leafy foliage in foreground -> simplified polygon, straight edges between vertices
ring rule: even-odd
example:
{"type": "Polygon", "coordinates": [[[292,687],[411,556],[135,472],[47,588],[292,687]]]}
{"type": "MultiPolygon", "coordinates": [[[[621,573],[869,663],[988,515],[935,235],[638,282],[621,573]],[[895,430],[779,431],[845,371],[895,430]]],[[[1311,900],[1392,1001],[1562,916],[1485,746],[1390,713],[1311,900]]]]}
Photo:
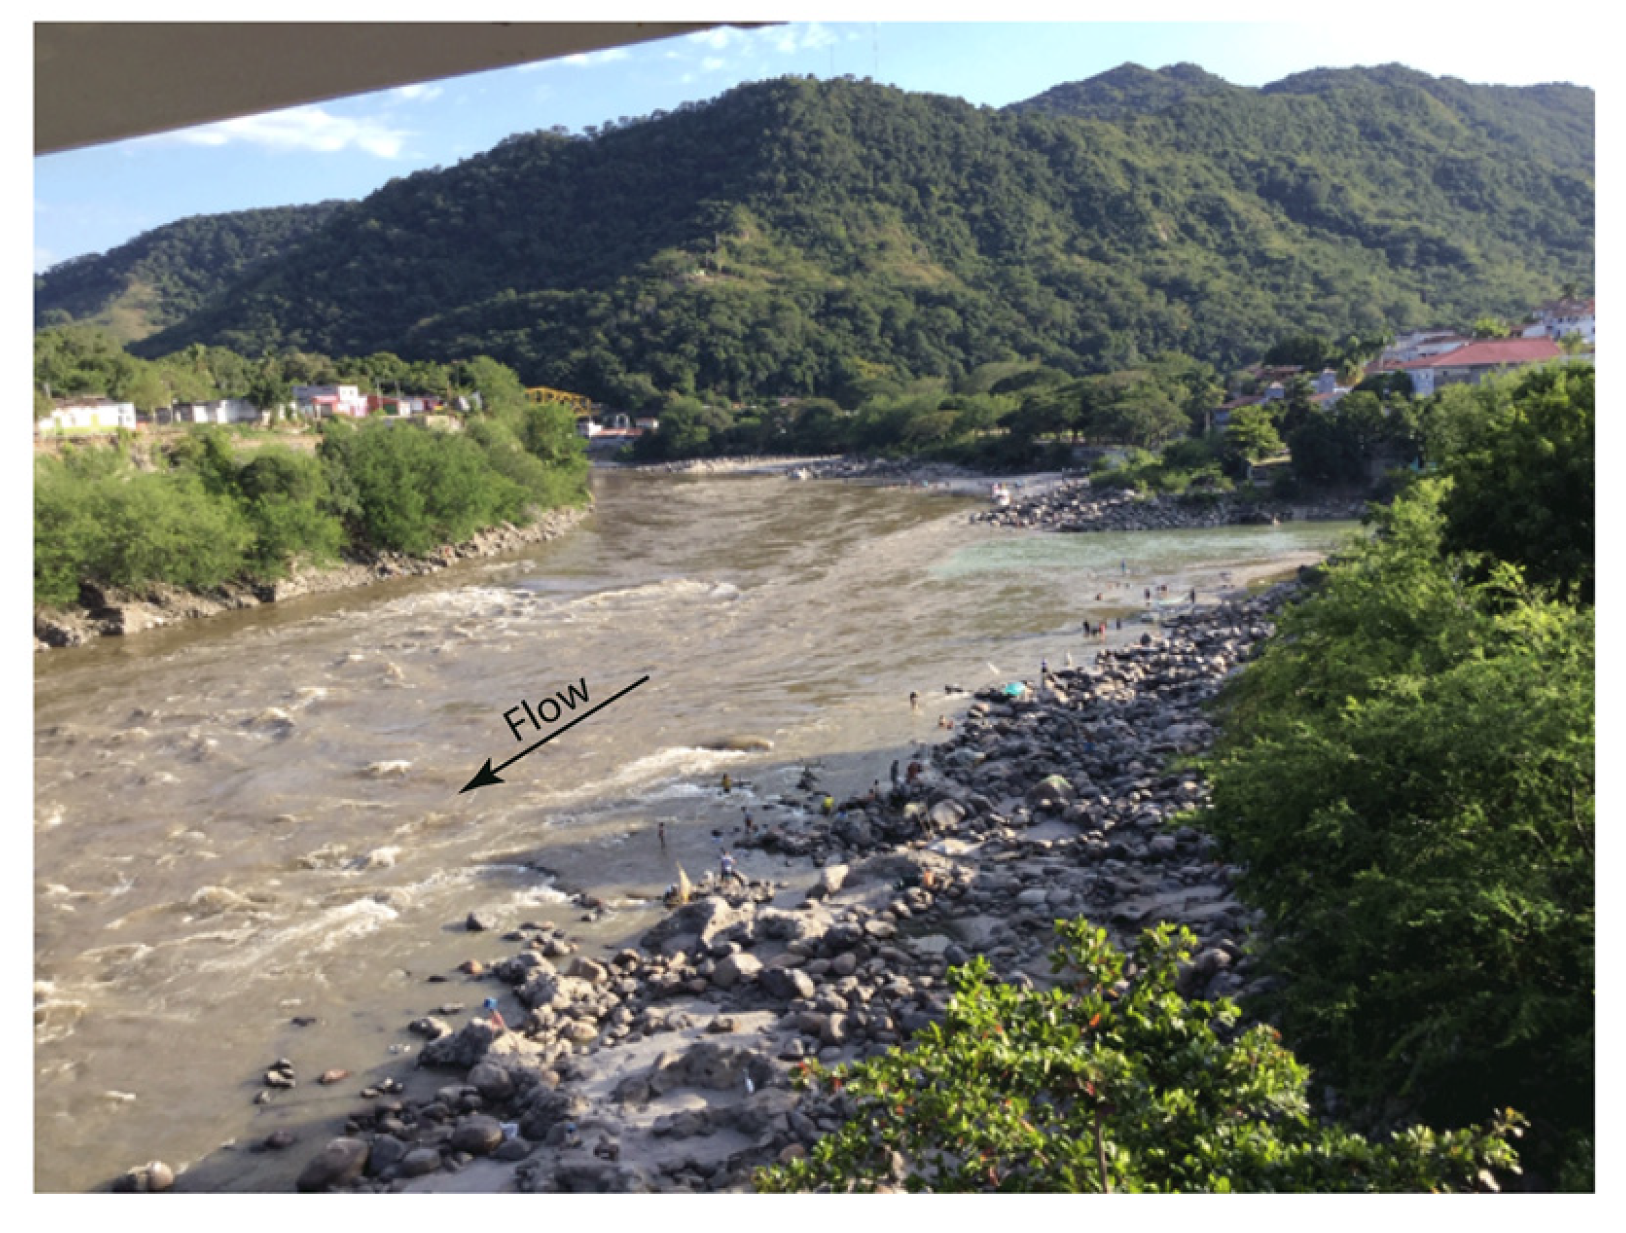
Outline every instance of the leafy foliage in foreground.
{"type": "MultiPolygon", "coordinates": [[[[1512,1104],[1530,1116],[1536,1131],[1526,1157],[1551,1185],[1565,1163],[1584,1158],[1594,1123],[1595,971],[1594,611],[1550,598],[1505,561],[1445,553],[1444,537],[1458,532],[1449,480],[1426,480],[1378,517],[1376,537],[1332,566],[1320,591],[1287,611],[1269,648],[1227,692],[1225,737],[1212,761],[1213,807],[1203,820],[1246,871],[1238,888],[1269,920],[1262,959],[1282,980],[1262,1006],[1304,1055],[1376,1122],[1399,1114],[1459,1125],[1492,1104],[1512,1104]]],[[[1529,494],[1505,487],[1501,499],[1517,505],[1529,494]]]]}
{"type": "Polygon", "coordinates": [[[808,1081],[843,1093],[849,1112],[844,1128],[818,1143],[810,1157],[758,1171],[757,1189],[772,1192],[895,1188],[939,1192],[1312,1192],[1466,1190],[1495,1186],[1494,1171],[1518,1169],[1510,1140],[1521,1132],[1519,1115],[1504,1111],[1481,1129],[1440,1132],[1414,1126],[1379,1143],[1313,1118],[1304,1094],[1308,1074],[1264,1024],[1238,1031],[1235,1004],[1186,1001],[1176,992],[1177,973],[1197,942],[1191,931],[1163,924],[1141,936],[1132,963],[1087,921],[1056,922],[1062,942],[1052,961],[1063,982],[1044,992],[996,982],[982,957],[950,974],[956,988],[944,1021],[919,1034],[910,1047],[830,1071],[810,1066],[808,1081]]]}

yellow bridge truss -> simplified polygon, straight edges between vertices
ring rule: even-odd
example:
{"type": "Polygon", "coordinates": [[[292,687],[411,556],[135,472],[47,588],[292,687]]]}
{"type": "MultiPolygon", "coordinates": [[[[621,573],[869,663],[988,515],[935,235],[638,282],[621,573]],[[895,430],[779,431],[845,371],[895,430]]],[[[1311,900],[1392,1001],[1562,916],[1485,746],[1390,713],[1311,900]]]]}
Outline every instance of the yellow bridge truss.
{"type": "Polygon", "coordinates": [[[578,419],[589,416],[592,411],[592,402],[586,396],[545,387],[530,387],[525,390],[527,401],[538,404],[553,402],[572,408],[578,419]]]}

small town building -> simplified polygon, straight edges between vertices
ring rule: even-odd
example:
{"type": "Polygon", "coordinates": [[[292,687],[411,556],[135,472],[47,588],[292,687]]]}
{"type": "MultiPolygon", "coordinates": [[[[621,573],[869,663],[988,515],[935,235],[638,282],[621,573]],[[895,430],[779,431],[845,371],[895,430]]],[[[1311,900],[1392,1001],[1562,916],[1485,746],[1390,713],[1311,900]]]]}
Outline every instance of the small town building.
{"type": "Polygon", "coordinates": [[[171,409],[170,422],[188,424],[220,424],[259,423],[264,418],[260,409],[245,399],[229,398],[203,402],[178,404],[171,409]]]}
{"type": "Polygon", "coordinates": [[[303,415],[316,417],[343,416],[361,418],[368,414],[367,400],[356,385],[294,385],[292,393],[298,412],[303,415]]]}
{"type": "Polygon", "coordinates": [[[1564,352],[1552,338],[1510,338],[1476,341],[1442,354],[1412,361],[1399,366],[1410,376],[1414,395],[1420,397],[1430,395],[1445,385],[1462,383],[1477,384],[1487,375],[1564,358],[1564,352]]]}
{"type": "Polygon", "coordinates": [[[1543,304],[1536,310],[1534,320],[1523,328],[1522,335],[1527,338],[1546,338],[1557,340],[1572,334],[1578,335],[1588,346],[1596,344],[1595,299],[1560,299],[1543,304]]]}
{"type": "Polygon", "coordinates": [[[50,415],[37,421],[35,430],[40,433],[58,433],[112,431],[122,428],[134,431],[137,427],[137,416],[133,403],[120,402],[104,397],[56,399],[50,415]]]}

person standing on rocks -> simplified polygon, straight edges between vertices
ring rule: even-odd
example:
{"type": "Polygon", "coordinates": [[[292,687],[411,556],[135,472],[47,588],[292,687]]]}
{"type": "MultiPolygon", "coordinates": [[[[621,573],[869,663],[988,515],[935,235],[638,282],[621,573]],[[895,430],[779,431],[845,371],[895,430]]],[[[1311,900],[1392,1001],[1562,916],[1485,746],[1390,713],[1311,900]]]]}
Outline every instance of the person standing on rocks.
{"type": "Polygon", "coordinates": [[[730,852],[724,851],[720,857],[721,882],[725,884],[732,880],[738,882],[741,887],[748,887],[748,882],[736,867],[734,858],[730,852]]]}
{"type": "Polygon", "coordinates": [[[918,692],[911,691],[909,698],[912,713],[920,713],[921,707],[918,692]]]}
{"type": "Polygon", "coordinates": [[[489,997],[483,1001],[483,1008],[487,1013],[489,1019],[495,1027],[497,1035],[502,1035],[508,1030],[507,1026],[500,1013],[496,999],[489,997]]]}

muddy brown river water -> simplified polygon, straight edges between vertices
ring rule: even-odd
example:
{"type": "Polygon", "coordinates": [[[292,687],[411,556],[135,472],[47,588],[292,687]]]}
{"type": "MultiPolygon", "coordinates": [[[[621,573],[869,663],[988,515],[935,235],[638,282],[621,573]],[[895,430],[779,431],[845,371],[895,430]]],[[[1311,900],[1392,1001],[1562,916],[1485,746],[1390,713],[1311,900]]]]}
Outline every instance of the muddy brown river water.
{"type": "MultiPolygon", "coordinates": [[[[833,790],[864,788],[968,700],[944,690],[1036,675],[1041,660],[1089,662],[1080,621],[1126,617],[1112,641],[1139,636],[1145,587],[1213,598],[1223,585],[1318,558],[1354,528],[1342,523],[1109,535],[1034,535],[969,523],[975,498],[756,474],[708,477],[606,471],[594,474],[597,510],[576,532],[520,555],[36,657],[33,821],[36,1191],[97,1190],[128,1167],[158,1157],[221,1190],[283,1190],[370,1079],[405,1070],[417,1043],[405,1025],[449,1001],[476,1009],[485,990],[456,976],[456,964],[513,949],[463,925],[474,908],[505,921],[556,920],[591,949],[621,945],[659,918],[659,895],[681,863],[692,875],[711,867],[745,806],[769,822],[809,762],[833,790]],[[650,680],[503,771],[504,784],[458,793],[486,758],[501,763],[555,724],[515,731],[504,715],[577,684],[595,704],[647,674],[650,680]],[[287,1056],[301,1083],[265,1106],[253,1103],[268,1065],[287,1056]],[[304,1150],[280,1154],[248,1150],[279,1127],[298,1134],[304,1150]],[[574,890],[604,898],[611,911],[591,923],[566,898],[574,890]],[[771,751],[716,748],[740,736],[771,740],[771,751]],[[353,1077],[329,1088],[313,1080],[335,1066],[353,1077]]],[[[782,859],[746,851],[740,865],[752,877],[792,877],[782,859]]]]}

